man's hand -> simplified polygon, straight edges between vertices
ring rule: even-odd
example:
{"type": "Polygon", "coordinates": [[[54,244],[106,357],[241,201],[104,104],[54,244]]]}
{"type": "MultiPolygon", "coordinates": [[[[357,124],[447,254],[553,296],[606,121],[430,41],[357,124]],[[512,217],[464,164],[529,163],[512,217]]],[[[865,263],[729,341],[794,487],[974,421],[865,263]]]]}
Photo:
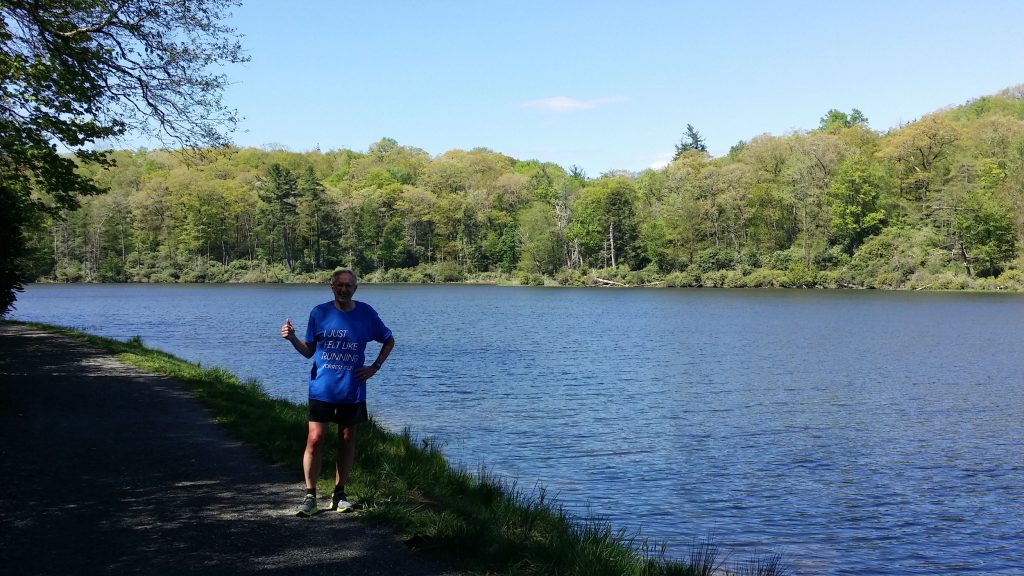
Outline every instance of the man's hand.
{"type": "Polygon", "coordinates": [[[305,357],[310,358],[314,355],[316,347],[314,343],[308,343],[301,340],[296,336],[294,328],[289,319],[286,318],[285,323],[281,329],[281,337],[289,341],[297,351],[305,357]]]}
{"type": "Polygon", "coordinates": [[[357,380],[364,381],[375,375],[379,370],[376,366],[371,365],[367,365],[356,369],[355,373],[357,380]]]}

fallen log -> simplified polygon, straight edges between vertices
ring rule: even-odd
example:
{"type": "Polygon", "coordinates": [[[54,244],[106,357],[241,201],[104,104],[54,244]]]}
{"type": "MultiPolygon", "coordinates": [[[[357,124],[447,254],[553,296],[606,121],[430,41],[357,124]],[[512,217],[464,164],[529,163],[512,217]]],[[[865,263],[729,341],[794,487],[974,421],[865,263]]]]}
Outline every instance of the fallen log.
{"type": "Polygon", "coordinates": [[[595,283],[606,286],[612,286],[625,287],[628,285],[618,282],[597,277],[594,277],[591,279],[592,283],[595,283]]]}

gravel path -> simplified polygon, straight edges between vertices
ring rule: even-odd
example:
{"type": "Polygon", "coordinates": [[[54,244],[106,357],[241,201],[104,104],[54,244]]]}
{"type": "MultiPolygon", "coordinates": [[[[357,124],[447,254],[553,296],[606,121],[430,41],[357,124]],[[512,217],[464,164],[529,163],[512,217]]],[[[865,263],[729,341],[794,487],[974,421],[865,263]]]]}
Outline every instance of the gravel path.
{"type": "MultiPolygon", "coordinates": [[[[0,323],[0,571],[13,575],[130,574],[263,574],[426,575],[457,574],[405,547],[393,534],[361,523],[354,516],[327,512],[305,520],[291,514],[303,492],[298,471],[270,465],[222,431],[203,407],[179,383],[126,365],[111,355],[71,338],[9,323],[0,323]]],[[[296,446],[297,463],[303,446],[296,446]]]]}

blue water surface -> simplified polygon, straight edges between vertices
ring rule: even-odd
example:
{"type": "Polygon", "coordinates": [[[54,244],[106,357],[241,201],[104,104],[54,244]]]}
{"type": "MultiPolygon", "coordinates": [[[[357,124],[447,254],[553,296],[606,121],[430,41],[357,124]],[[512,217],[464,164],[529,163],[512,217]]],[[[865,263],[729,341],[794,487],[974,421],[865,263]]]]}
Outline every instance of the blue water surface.
{"type": "MultiPolygon", "coordinates": [[[[666,542],[669,555],[684,556],[694,539],[711,535],[732,563],[760,552],[781,551],[793,574],[1024,574],[1024,296],[988,294],[676,289],[569,289],[462,286],[363,285],[355,298],[372,304],[395,333],[397,345],[384,370],[369,383],[370,412],[389,427],[435,438],[454,462],[513,480],[527,493],[540,487],[578,514],[599,514],[619,528],[666,542]]],[[[302,335],[310,307],[332,297],[326,285],[32,285],[20,296],[13,318],[59,324],[122,340],[139,334],[148,346],[261,381],[272,395],[304,402],[309,364],[278,336],[286,316],[302,335]]]]}

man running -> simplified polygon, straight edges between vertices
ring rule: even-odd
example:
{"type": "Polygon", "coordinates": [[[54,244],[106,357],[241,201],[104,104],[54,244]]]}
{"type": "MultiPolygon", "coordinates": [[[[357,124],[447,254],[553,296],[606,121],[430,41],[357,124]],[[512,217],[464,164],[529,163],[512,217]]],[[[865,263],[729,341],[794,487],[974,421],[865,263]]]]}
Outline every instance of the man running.
{"type": "Polygon", "coordinates": [[[372,307],[352,299],[358,286],[356,274],[348,269],[334,271],[330,285],[334,295],[334,300],[315,306],[310,314],[304,341],[298,338],[288,318],[281,329],[281,336],[289,341],[300,354],[307,358],[314,358],[309,381],[309,411],[308,434],[303,460],[306,494],[295,515],[311,516],[317,513],[317,481],[320,475],[322,445],[329,422],[337,423],[339,432],[339,445],[336,463],[336,484],[333,492],[331,509],[342,512],[352,511],[353,507],[345,492],[345,485],[354,462],[356,425],[368,420],[366,405],[366,380],[378,373],[394,346],[394,338],[372,307]],[[364,365],[364,351],[369,340],[383,343],[376,359],[371,365],[364,365]]]}

